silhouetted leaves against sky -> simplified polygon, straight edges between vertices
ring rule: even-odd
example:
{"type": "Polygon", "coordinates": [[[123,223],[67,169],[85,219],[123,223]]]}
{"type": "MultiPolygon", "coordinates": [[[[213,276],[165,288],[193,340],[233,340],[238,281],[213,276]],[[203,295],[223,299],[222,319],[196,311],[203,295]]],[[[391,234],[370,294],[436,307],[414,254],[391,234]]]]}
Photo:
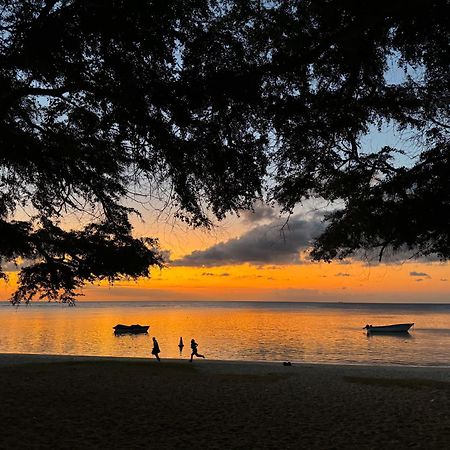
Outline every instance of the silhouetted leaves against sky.
{"type": "MultiPolygon", "coordinates": [[[[156,240],[134,239],[129,221],[130,209],[125,201],[131,192],[163,192],[176,217],[194,226],[210,226],[212,218],[222,219],[228,214],[251,208],[257,198],[277,203],[289,213],[304,199],[317,196],[338,206],[327,218],[327,227],[315,243],[313,258],[327,260],[346,257],[361,249],[377,249],[381,260],[385,249],[413,249],[420,255],[450,256],[449,129],[448,113],[449,2],[436,0],[359,2],[292,0],[261,2],[219,1],[57,1],[32,0],[24,2],[0,1],[0,149],[1,153],[0,240],[1,263],[21,257],[36,263],[21,269],[19,290],[14,296],[15,303],[37,296],[70,300],[84,281],[149,275],[148,266],[164,264],[156,240]],[[388,146],[370,151],[361,147],[362,138],[372,128],[389,123],[418,141],[418,153],[405,156],[405,148],[388,146]],[[86,221],[75,231],[62,227],[61,218],[73,211],[81,213],[86,221]],[[395,85],[385,75],[393,61],[405,76],[395,85]],[[411,164],[403,168],[398,155],[411,158],[411,164]]],[[[265,260],[256,248],[249,260],[265,260]]],[[[286,253],[275,248],[274,254],[285,259],[286,253]]]]}

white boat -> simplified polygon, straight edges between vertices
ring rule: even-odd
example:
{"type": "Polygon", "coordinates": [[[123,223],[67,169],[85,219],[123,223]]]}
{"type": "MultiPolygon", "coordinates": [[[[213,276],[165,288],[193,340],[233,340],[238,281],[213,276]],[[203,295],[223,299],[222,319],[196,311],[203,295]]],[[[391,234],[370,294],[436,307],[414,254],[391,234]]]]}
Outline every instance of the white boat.
{"type": "Polygon", "coordinates": [[[367,324],[363,329],[367,330],[368,333],[380,332],[384,333],[397,332],[408,332],[408,330],[415,324],[413,323],[407,323],[405,324],[397,324],[381,326],[374,326],[367,324]]]}

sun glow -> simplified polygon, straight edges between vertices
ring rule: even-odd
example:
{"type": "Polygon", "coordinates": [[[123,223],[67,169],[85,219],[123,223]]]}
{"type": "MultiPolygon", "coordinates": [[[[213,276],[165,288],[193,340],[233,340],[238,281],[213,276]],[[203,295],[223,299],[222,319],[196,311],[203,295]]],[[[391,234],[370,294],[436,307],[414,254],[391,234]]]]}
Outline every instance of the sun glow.
{"type": "MultiPolygon", "coordinates": [[[[247,264],[212,267],[169,267],[161,270],[153,269],[151,278],[134,281],[123,280],[111,286],[105,282],[86,286],[82,292],[81,301],[107,300],[112,301],[135,300],[153,300],[157,301],[178,300],[237,300],[290,301],[411,302],[450,302],[450,289],[448,280],[448,264],[414,264],[366,266],[360,263],[346,264],[305,263],[300,265],[268,265],[260,266],[247,264]]],[[[10,272],[8,283],[2,282],[1,293],[5,300],[16,286],[17,276],[15,272],[10,272]]]]}

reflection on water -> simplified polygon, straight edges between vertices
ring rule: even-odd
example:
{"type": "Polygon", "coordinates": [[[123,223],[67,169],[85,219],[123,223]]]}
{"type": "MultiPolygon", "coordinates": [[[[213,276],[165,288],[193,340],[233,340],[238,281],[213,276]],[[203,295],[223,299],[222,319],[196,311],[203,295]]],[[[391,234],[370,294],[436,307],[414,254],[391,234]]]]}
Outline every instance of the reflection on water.
{"type": "Polygon", "coordinates": [[[366,334],[369,339],[374,338],[388,338],[399,339],[411,339],[413,336],[408,332],[386,332],[378,331],[375,333],[371,332],[367,332],[366,334]]]}
{"type": "Polygon", "coordinates": [[[0,305],[0,352],[151,357],[152,336],[156,336],[160,345],[162,358],[190,358],[189,346],[180,353],[180,335],[186,343],[193,337],[199,344],[199,351],[211,359],[259,360],[386,364],[450,365],[450,307],[429,305],[369,305],[278,303],[149,303],[107,303],[80,303],[76,309],[57,305],[34,305],[17,309],[5,304],[0,305]],[[362,329],[364,323],[401,323],[416,322],[413,333],[366,334],[362,329]],[[150,325],[149,334],[115,336],[112,328],[116,323],[150,325]]]}

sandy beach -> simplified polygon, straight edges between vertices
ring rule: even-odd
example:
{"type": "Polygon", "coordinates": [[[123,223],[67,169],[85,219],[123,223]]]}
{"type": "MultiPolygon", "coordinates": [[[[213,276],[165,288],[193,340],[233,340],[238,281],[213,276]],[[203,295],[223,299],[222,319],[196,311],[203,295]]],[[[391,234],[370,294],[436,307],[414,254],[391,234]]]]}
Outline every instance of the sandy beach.
{"type": "Polygon", "coordinates": [[[265,448],[371,449],[376,448],[447,448],[450,441],[450,368],[387,367],[383,366],[295,365],[288,367],[278,363],[229,362],[196,360],[192,365],[187,361],[157,361],[142,359],[2,354],[0,358],[0,420],[1,426],[0,449],[58,448],[149,448],[153,449],[194,448],[210,449],[265,448]]]}

